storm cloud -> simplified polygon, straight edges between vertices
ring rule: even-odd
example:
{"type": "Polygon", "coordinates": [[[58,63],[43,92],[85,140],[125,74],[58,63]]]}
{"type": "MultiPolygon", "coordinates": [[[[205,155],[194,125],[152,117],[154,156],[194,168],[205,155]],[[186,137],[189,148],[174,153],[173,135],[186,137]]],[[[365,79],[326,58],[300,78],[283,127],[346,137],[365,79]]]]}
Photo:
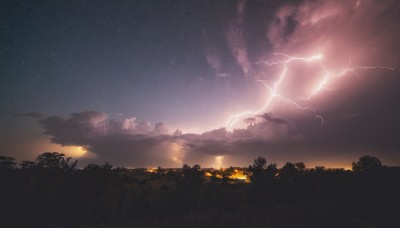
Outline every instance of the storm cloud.
{"type": "MultiPolygon", "coordinates": [[[[79,158],[82,164],[90,162],[110,162],[117,166],[138,167],[177,167],[187,163],[209,167],[219,164],[226,166],[248,166],[256,156],[264,156],[271,162],[304,161],[308,165],[345,166],[365,154],[377,156],[386,164],[400,164],[400,143],[398,139],[400,108],[397,103],[400,96],[400,3],[396,1],[354,0],[248,1],[241,0],[174,4],[157,4],[157,15],[151,6],[143,14],[117,7],[115,12],[128,15],[120,20],[121,28],[109,21],[102,24],[97,11],[88,16],[94,21],[100,21],[98,25],[86,24],[83,31],[77,31],[76,40],[63,40],[67,35],[57,32],[57,38],[68,44],[86,43],[83,47],[61,49],[58,53],[68,53],[58,59],[56,52],[47,49],[40,63],[42,68],[34,69],[36,57],[32,57],[32,68],[26,68],[22,78],[40,78],[47,66],[49,55],[61,62],[50,67],[40,91],[35,87],[26,90],[39,96],[28,96],[23,90],[18,97],[8,91],[9,103],[16,103],[15,117],[32,117],[52,144],[64,146],[78,146],[87,149],[87,154],[79,158]],[[223,124],[230,116],[243,112],[250,113],[237,121],[238,125],[228,129],[223,124]],[[94,46],[88,46],[93,40],[80,40],[86,29],[102,40],[94,46]],[[320,55],[320,61],[300,61],[284,62],[289,58],[299,59],[320,55]],[[189,129],[202,129],[192,132],[170,127],[169,123],[189,129]],[[126,118],[113,116],[121,112],[134,114],[126,118]],[[19,111],[31,103],[28,110],[38,110],[42,113],[19,111]],[[77,112],[67,115],[72,110],[89,110],[106,110],[77,112]],[[69,62],[76,53],[84,57],[69,62]],[[131,14],[135,21],[143,22],[132,27],[131,14]],[[330,76],[324,85],[321,80],[326,74],[330,76]],[[41,103],[48,105],[47,112],[41,109],[41,103]],[[55,97],[61,97],[69,101],[59,102],[55,97]],[[19,97],[23,97],[28,101],[19,102],[19,97]],[[56,81],[59,76],[65,81],[56,81]],[[157,119],[163,122],[147,121],[157,119]],[[283,72],[285,77],[279,82],[283,72]]],[[[25,57],[25,48],[10,72],[20,68],[25,57]]],[[[24,88],[32,83],[16,84],[13,78],[10,88],[24,88]]],[[[67,31],[66,25],[56,27],[61,31],[67,31]]],[[[54,42],[51,47],[64,46],[54,42]]],[[[35,37],[35,41],[42,41],[41,37],[35,37]]],[[[46,39],[43,47],[49,47],[46,39]]],[[[133,9],[142,9],[133,5],[133,9]]]]}

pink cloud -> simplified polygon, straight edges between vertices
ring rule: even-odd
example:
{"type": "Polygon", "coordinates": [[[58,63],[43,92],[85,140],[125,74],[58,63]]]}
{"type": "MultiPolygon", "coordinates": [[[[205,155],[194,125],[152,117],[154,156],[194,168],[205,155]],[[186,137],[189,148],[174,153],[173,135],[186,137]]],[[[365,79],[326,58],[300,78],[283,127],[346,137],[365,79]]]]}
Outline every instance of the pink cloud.
{"type": "Polygon", "coordinates": [[[237,62],[240,66],[245,75],[247,75],[251,69],[251,64],[249,60],[245,38],[244,38],[242,29],[244,25],[245,7],[245,1],[240,1],[237,6],[237,17],[234,21],[229,28],[227,35],[227,38],[230,49],[237,62]]]}

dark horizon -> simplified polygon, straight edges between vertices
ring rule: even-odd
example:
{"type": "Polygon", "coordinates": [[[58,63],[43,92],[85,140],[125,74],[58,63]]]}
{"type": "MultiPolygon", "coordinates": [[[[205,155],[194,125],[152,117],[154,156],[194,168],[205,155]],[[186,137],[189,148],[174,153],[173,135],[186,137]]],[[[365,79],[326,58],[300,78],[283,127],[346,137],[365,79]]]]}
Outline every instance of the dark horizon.
{"type": "Polygon", "coordinates": [[[0,156],[0,217],[2,225],[8,227],[265,227],[357,227],[361,228],[374,227],[394,227],[398,222],[398,212],[400,184],[400,167],[385,167],[377,157],[364,156],[353,162],[352,171],[340,169],[328,169],[321,167],[307,169],[302,162],[286,164],[280,168],[261,157],[255,158],[252,164],[245,169],[206,170],[197,165],[192,166],[186,165],[177,170],[159,168],[152,170],[114,168],[111,164],[89,164],[83,169],[77,169],[75,162],[59,153],[43,153],[36,158],[35,162],[24,161],[19,168],[11,158],[0,156]]]}

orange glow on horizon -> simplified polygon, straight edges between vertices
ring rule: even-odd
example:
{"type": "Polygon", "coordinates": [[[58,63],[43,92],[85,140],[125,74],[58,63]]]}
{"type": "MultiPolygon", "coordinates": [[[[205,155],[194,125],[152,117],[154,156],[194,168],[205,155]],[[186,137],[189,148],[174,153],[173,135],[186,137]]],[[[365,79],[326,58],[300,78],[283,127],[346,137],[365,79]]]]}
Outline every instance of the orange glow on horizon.
{"type": "Polygon", "coordinates": [[[228,177],[230,179],[245,180],[245,182],[250,182],[249,176],[245,174],[244,173],[242,170],[234,169],[234,173],[228,177]]]}
{"type": "Polygon", "coordinates": [[[150,168],[146,170],[146,172],[151,173],[156,173],[157,172],[157,168],[150,168]]]}

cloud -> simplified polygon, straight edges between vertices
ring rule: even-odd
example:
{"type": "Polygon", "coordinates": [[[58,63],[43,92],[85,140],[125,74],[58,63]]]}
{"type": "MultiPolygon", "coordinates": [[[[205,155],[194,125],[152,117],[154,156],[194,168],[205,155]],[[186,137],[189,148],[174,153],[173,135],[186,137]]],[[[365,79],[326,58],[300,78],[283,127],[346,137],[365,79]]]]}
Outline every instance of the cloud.
{"type": "Polygon", "coordinates": [[[106,113],[93,111],[85,111],[87,112],[74,113],[70,114],[69,118],[64,119],[64,118],[57,116],[52,116],[39,120],[39,122],[42,126],[44,130],[44,134],[52,136],[51,142],[63,145],[90,145],[90,143],[86,144],[85,143],[97,138],[105,137],[111,135],[163,135],[168,134],[168,128],[161,122],[156,123],[153,130],[151,127],[150,122],[144,121],[138,123],[134,117],[120,120],[108,120],[108,116],[106,113]]]}
{"type": "Polygon", "coordinates": [[[254,117],[250,117],[243,120],[246,124],[252,124],[256,122],[256,118],[254,117]]]}
{"type": "MultiPolygon", "coordinates": [[[[351,0],[347,1],[321,0],[313,1],[306,0],[293,3],[284,4],[277,9],[267,29],[267,36],[275,51],[297,56],[310,56],[318,53],[322,53],[324,68],[337,73],[342,69],[351,66],[396,66],[400,65],[399,57],[400,47],[398,43],[400,36],[398,29],[400,25],[400,20],[398,12],[400,5],[398,1],[392,0],[383,1],[378,3],[372,0],[351,0]]],[[[351,144],[350,139],[341,138],[345,135],[353,140],[365,141],[370,140],[367,144],[380,144],[390,138],[393,132],[389,130],[381,132],[385,137],[374,136],[374,128],[379,129],[384,125],[391,130],[397,122],[392,114],[397,112],[397,108],[392,105],[394,100],[399,94],[392,85],[399,83],[399,71],[368,69],[334,79],[329,82],[329,87],[335,89],[323,91],[318,97],[304,103],[319,108],[324,117],[325,122],[322,130],[314,130],[303,115],[296,117],[297,113],[289,115],[296,123],[297,130],[303,135],[319,140],[323,137],[327,141],[335,141],[340,138],[346,143],[351,144]],[[387,119],[383,120],[380,115],[385,115],[387,119]],[[345,121],[349,125],[342,125],[345,121]]],[[[309,74],[300,70],[299,66],[291,65],[291,74],[297,76],[290,78],[292,84],[285,86],[285,91],[295,91],[304,86],[305,81],[309,83],[309,74]]],[[[283,115],[283,111],[273,110],[276,114],[283,115]]]]}
{"type": "Polygon", "coordinates": [[[224,71],[222,57],[217,50],[211,51],[212,50],[208,50],[206,54],[206,58],[207,62],[213,69],[216,73],[215,76],[218,78],[228,78],[232,76],[229,73],[225,72],[224,71]]]}
{"type": "Polygon", "coordinates": [[[135,133],[140,134],[147,134],[151,132],[151,128],[150,123],[149,121],[143,121],[139,123],[135,128],[135,133]]]}
{"type": "Polygon", "coordinates": [[[288,124],[288,123],[285,119],[277,117],[275,117],[271,114],[273,113],[264,113],[263,115],[259,115],[256,117],[259,117],[267,121],[272,122],[278,124],[288,124]]]}
{"type": "Polygon", "coordinates": [[[240,66],[243,72],[246,76],[250,73],[251,69],[251,64],[249,60],[248,55],[247,47],[243,32],[244,21],[245,13],[246,1],[239,1],[237,8],[237,16],[230,26],[227,33],[227,38],[230,49],[237,62],[240,66]]]}
{"type": "Polygon", "coordinates": [[[149,121],[137,122],[135,117],[116,120],[112,119],[108,119],[108,115],[102,112],[88,111],[87,112],[73,113],[67,118],[63,118],[58,116],[51,116],[38,121],[42,126],[44,134],[51,136],[51,142],[65,146],[81,146],[97,156],[95,157],[102,161],[109,161],[119,165],[132,166],[165,165],[170,165],[177,161],[182,160],[182,151],[177,150],[178,140],[168,134],[168,130],[164,123],[160,122],[156,123],[152,129],[149,121]]]}
{"type": "Polygon", "coordinates": [[[206,53],[206,58],[207,62],[214,70],[218,72],[220,71],[222,67],[221,56],[219,55],[215,52],[213,53],[209,51],[209,52],[206,53]]]}
{"type": "Polygon", "coordinates": [[[169,131],[167,127],[166,127],[164,123],[160,122],[159,122],[155,124],[154,134],[159,135],[167,135],[169,131]]]}
{"type": "Polygon", "coordinates": [[[266,114],[255,116],[260,119],[258,122],[247,125],[249,126],[246,128],[250,133],[250,135],[254,138],[268,142],[272,142],[285,141],[291,139],[299,138],[296,128],[294,124],[282,118],[273,116],[271,113],[264,113],[266,114]]]}
{"type": "Polygon", "coordinates": [[[183,134],[181,130],[178,129],[177,128],[173,134],[175,136],[181,136],[183,134]]]}
{"type": "MultiPolygon", "coordinates": [[[[215,156],[224,156],[224,164],[244,166],[251,163],[253,158],[264,155],[269,160],[282,163],[286,161],[298,161],[313,162],[324,159],[328,156],[332,159],[354,159],[365,153],[374,154],[381,158],[385,161],[385,156],[392,155],[400,146],[396,137],[400,127],[397,119],[400,114],[400,109],[393,106],[390,99],[384,96],[379,96],[379,89],[373,93],[369,90],[362,90],[363,92],[353,99],[359,101],[361,96],[371,102],[367,107],[361,102],[355,103],[350,98],[343,105],[334,110],[325,113],[326,122],[323,126],[316,124],[311,115],[295,116],[290,120],[284,117],[266,113],[249,118],[246,129],[236,129],[230,132],[223,128],[216,129],[202,134],[183,134],[177,129],[174,134],[168,134],[166,125],[160,122],[153,126],[147,121],[138,122],[134,117],[119,120],[109,119],[105,113],[99,112],[87,112],[75,113],[66,118],[55,116],[47,117],[39,121],[46,135],[50,135],[53,143],[67,146],[72,145],[84,147],[97,156],[93,158],[80,157],[81,165],[94,161],[99,163],[107,161],[119,166],[136,167],[154,167],[160,165],[164,167],[178,167],[185,163],[193,164],[198,163],[207,167],[215,165],[215,156]],[[387,113],[382,118],[382,110],[391,109],[391,113],[387,113]]],[[[400,79],[393,75],[390,90],[395,92],[400,79]]],[[[370,87],[378,86],[371,80],[370,87]]],[[[388,85],[383,83],[386,89],[388,85]]]]}
{"type": "MultiPolygon", "coordinates": [[[[76,145],[83,146],[96,155],[99,160],[131,167],[158,166],[175,167],[187,163],[191,164],[198,163],[204,166],[210,166],[217,156],[223,156],[226,164],[244,166],[250,164],[255,157],[264,156],[270,161],[280,162],[289,161],[305,161],[344,159],[349,162],[366,153],[380,157],[385,161],[400,162],[398,150],[400,146],[398,138],[400,109],[396,104],[400,94],[400,76],[398,71],[372,70],[362,70],[360,77],[343,77],[332,83],[334,90],[324,91],[322,96],[305,102],[303,104],[321,108],[317,110],[324,118],[323,124],[311,113],[282,102],[284,107],[274,107],[273,111],[245,119],[246,127],[229,132],[224,128],[219,128],[200,134],[183,134],[179,129],[170,135],[166,125],[160,122],[153,125],[147,121],[138,121],[135,117],[115,120],[100,112],[89,112],[75,113],[66,118],[56,116],[38,118],[45,134],[51,136],[51,142],[63,145],[76,145]]],[[[268,25],[266,36],[274,50],[297,56],[323,53],[325,67],[334,71],[348,66],[351,58],[351,64],[380,65],[398,65],[400,49],[398,44],[400,24],[397,1],[391,0],[378,3],[372,0],[358,1],[320,1],[299,1],[295,4],[286,4],[278,8],[268,25]]],[[[240,1],[236,9],[236,19],[229,24],[226,33],[230,50],[241,69],[248,76],[253,70],[250,61],[243,29],[246,16],[246,1],[240,1]]],[[[288,71],[291,82],[285,89],[294,91],[308,83],[308,73],[300,70],[298,65],[288,71]]],[[[206,54],[206,61],[218,74],[222,74],[223,65],[218,52],[210,52],[206,54]]]]}
{"type": "MultiPolygon", "coordinates": [[[[268,141],[283,140],[290,137],[290,123],[270,114],[254,117],[259,122],[250,124],[246,129],[239,129],[229,132],[224,128],[217,129],[200,134],[183,134],[178,129],[171,135],[164,123],[158,122],[152,127],[148,121],[138,122],[135,117],[122,119],[109,119],[106,113],[93,111],[73,113],[66,118],[58,116],[50,116],[37,121],[42,125],[44,135],[51,135],[51,142],[64,146],[80,146],[91,152],[100,161],[108,161],[118,165],[122,165],[132,167],[161,165],[170,167],[180,165],[185,162],[205,161],[222,154],[238,153],[235,148],[235,141],[254,139],[268,141]]],[[[86,158],[90,160],[94,156],[86,158]]]]}
{"type": "Polygon", "coordinates": [[[306,0],[296,4],[287,4],[279,8],[275,13],[275,17],[269,24],[267,32],[267,36],[275,51],[284,52],[290,52],[287,54],[304,55],[308,55],[318,53],[323,53],[328,66],[340,66],[348,63],[351,57],[353,64],[380,64],[384,63],[389,64],[398,64],[398,58],[394,59],[397,55],[394,50],[389,52],[390,48],[400,49],[397,44],[398,34],[395,32],[400,25],[396,10],[399,6],[398,1],[390,0],[378,3],[372,0],[359,1],[361,0],[338,1],[328,0],[310,1],[306,0]]]}
{"type": "Polygon", "coordinates": [[[244,73],[246,76],[249,72],[251,68],[251,64],[248,58],[248,54],[244,38],[242,32],[239,27],[235,26],[233,26],[229,29],[228,36],[228,42],[232,52],[237,62],[241,67],[244,73]]]}
{"type": "Polygon", "coordinates": [[[51,116],[43,119],[38,122],[43,125],[42,126],[44,130],[43,134],[52,135],[51,142],[56,143],[62,145],[85,145],[90,139],[100,137],[98,136],[106,135],[108,130],[113,128],[113,124],[110,124],[108,128],[105,121],[107,119],[107,115],[104,113],[91,111],[87,111],[89,112],[72,113],[68,119],[64,119],[58,116],[51,116]]]}

